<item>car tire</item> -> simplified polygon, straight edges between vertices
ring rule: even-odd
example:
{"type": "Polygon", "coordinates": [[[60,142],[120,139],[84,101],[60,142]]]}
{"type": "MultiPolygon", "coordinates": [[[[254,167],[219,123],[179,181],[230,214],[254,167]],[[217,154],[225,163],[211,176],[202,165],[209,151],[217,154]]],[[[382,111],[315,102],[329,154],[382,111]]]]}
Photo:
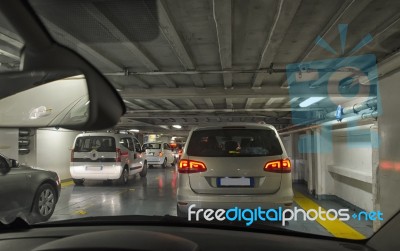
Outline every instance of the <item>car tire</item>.
{"type": "Polygon", "coordinates": [[[165,158],[161,166],[164,170],[167,166],[167,158],[165,158]]]}
{"type": "Polygon", "coordinates": [[[73,181],[75,185],[79,186],[83,185],[84,181],[83,179],[73,179],[73,181]]]}
{"type": "Polygon", "coordinates": [[[128,183],[129,179],[129,175],[128,168],[124,167],[124,169],[122,170],[120,178],[118,179],[118,183],[122,185],[126,185],[128,183]]]}
{"type": "Polygon", "coordinates": [[[179,209],[178,204],[177,207],[177,211],[176,209],[177,213],[177,217],[186,218],[187,218],[187,214],[183,212],[179,209]]]}
{"type": "Polygon", "coordinates": [[[56,206],[57,200],[57,196],[55,188],[51,185],[47,183],[45,183],[40,186],[36,192],[36,194],[33,203],[32,212],[31,212],[34,223],[47,221],[52,215],[56,206]]]}
{"type": "Polygon", "coordinates": [[[143,168],[141,172],[139,173],[140,177],[144,178],[145,176],[146,178],[147,172],[147,162],[144,162],[143,168]]]}

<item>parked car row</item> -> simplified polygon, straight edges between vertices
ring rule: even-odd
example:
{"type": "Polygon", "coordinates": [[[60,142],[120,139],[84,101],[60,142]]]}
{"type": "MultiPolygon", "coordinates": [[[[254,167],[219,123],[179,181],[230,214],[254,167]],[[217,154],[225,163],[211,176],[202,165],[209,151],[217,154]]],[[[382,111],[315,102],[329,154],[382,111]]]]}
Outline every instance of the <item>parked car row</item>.
{"type": "MultiPolygon", "coordinates": [[[[161,142],[145,143],[142,147],[137,138],[130,134],[107,133],[82,133],[75,138],[71,152],[70,173],[75,185],[82,185],[85,180],[99,180],[116,181],[121,184],[128,184],[129,177],[138,174],[142,177],[146,177],[148,168],[158,165],[165,169],[169,164],[174,166],[177,160],[169,144],[161,142]]],[[[0,194],[0,223],[8,224],[19,217],[31,223],[47,221],[53,214],[61,192],[61,183],[60,178],[56,172],[39,169],[20,164],[15,160],[0,154],[0,183],[2,187],[0,194]]]]}
{"type": "Polygon", "coordinates": [[[80,134],[76,137],[71,154],[70,172],[74,182],[77,185],[82,185],[85,180],[94,180],[117,181],[121,184],[128,184],[129,177],[138,174],[142,177],[147,176],[147,169],[159,164],[162,168],[166,168],[169,164],[174,165],[176,160],[168,143],[159,142],[140,144],[137,138],[130,134],[110,133],[97,133],[86,133],[80,134]]]}

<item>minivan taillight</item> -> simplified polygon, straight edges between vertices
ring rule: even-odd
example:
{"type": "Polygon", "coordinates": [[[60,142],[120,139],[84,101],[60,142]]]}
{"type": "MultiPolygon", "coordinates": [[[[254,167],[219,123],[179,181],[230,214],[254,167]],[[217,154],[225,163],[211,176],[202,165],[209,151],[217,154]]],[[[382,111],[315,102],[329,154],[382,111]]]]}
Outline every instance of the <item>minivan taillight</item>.
{"type": "Polygon", "coordinates": [[[116,149],[116,162],[121,162],[121,149],[117,148],[116,149]]]}
{"type": "Polygon", "coordinates": [[[264,167],[264,171],[270,172],[285,173],[290,173],[291,171],[291,163],[289,159],[281,159],[279,160],[275,160],[267,162],[264,167]]]}
{"type": "Polygon", "coordinates": [[[207,170],[206,166],[203,162],[192,160],[183,159],[179,161],[178,172],[181,173],[192,173],[203,172],[207,170]]]}

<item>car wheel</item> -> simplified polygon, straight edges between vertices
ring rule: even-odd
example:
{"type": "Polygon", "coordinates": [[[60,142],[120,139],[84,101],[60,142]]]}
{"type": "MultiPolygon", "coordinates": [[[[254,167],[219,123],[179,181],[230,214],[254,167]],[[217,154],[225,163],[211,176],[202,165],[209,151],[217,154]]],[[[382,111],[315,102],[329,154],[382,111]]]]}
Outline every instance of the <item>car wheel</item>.
{"type": "Polygon", "coordinates": [[[124,185],[126,185],[128,183],[129,177],[128,169],[125,167],[123,170],[119,179],[119,184],[124,185]]]}
{"type": "Polygon", "coordinates": [[[177,207],[177,216],[180,217],[186,218],[187,216],[187,214],[183,212],[179,209],[178,204],[177,207]]]}
{"type": "Polygon", "coordinates": [[[83,185],[84,181],[83,179],[73,179],[74,184],[79,186],[82,185],[83,185]]]}
{"type": "Polygon", "coordinates": [[[145,162],[143,166],[143,168],[141,172],[139,173],[140,175],[140,177],[146,177],[147,173],[147,162],[145,162]]]}
{"type": "Polygon", "coordinates": [[[167,166],[167,158],[165,158],[162,165],[161,166],[164,170],[167,166]]]}
{"type": "Polygon", "coordinates": [[[34,222],[40,222],[47,221],[52,215],[54,211],[56,204],[57,200],[57,196],[55,190],[53,186],[49,184],[43,184],[38,188],[34,201],[32,213],[34,220],[34,222]]]}

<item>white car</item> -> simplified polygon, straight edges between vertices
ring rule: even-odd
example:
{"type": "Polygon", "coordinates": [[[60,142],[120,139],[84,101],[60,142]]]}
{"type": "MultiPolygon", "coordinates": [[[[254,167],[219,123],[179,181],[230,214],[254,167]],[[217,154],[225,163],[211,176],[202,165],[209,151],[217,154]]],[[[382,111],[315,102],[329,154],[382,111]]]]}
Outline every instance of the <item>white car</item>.
{"type": "Polygon", "coordinates": [[[293,198],[291,171],[291,163],[275,128],[269,125],[251,124],[241,124],[237,125],[198,128],[191,131],[178,167],[179,177],[177,196],[177,215],[186,217],[190,206],[191,210],[202,209],[228,209],[236,206],[243,208],[255,208],[260,207],[264,209],[270,208],[287,207],[292,206],[293,198]]]}
{"type": "Polygon", "coordinates": [[[163,168],[166,168],[169,163],[172,167],[174,165],[176,160],[173,152],[169,144],[168,143],[158,142],[150,142],[152,143],[147,143],[143,144],[143,150],[145,150],[145,158],[150,168],[154,165],[159,165],[163,168]]]}
{"type": "Polygon", "coordinates": [[[147,176],[147,162],[142,156],[142,149],[138,140],[130,134],[106,133],[84,133],[78,135],[75,140],[71,154],[70,172],[75,184],[80,185],[86,180],[117,180],[123,184],[128,183],[129,176],[139,173],[141,177],[147,176]]]}

